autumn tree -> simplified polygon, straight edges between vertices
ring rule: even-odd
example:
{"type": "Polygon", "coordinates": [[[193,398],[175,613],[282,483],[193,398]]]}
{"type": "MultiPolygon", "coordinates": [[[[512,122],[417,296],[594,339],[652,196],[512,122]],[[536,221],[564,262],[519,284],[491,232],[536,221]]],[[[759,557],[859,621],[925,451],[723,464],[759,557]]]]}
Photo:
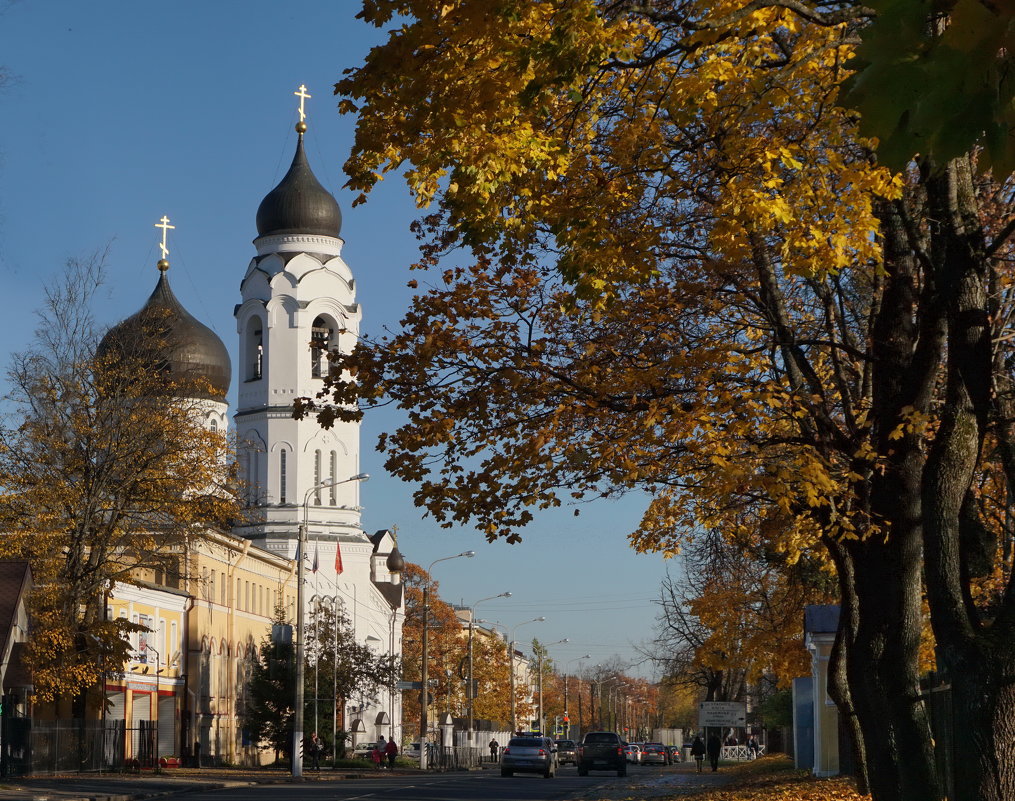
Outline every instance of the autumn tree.
{"type": "Polygon", "coordinates": [[[100,332],[90,313],[90,302],[102,284],[103,258],[101,254],[90,259],[70,261],[60,281],[48,287],[31,348],[12,357],[7,421],[0,429],[0,546],[4,557],[29,560],[36,584],[29,600],[34,632],[27,648],[38,702],[62,697],[84,701],[86,691],[99,685],[105,670],[120,670],[130,654],[129,634],[140,627],[125,620],[106,620],[107,595],[117,583],[131,584],[160,575],[167,584],[179,579],[188,542],[208,527],[227,526],[237,513],[225,437],[204,427],[203,401],[208,389],[206,382],[166,372],[164,349],[173,345],[163,319],[146,320],[144,336],[119,340],[104,352],[97,350],[100,332]]]}
{"type": "Polygon", "coordinates": [[[473,666],[474,679],[478,682],[476,698],[474,700],[474,715],[476,719],[492,721],[503,724],[510,722],[510,697],[509,693],[510,681],[507,646],[500,637],[489,635],[476,636],[474,631],[474,646],[473,666]]]}
{"type": "MultiPolygon", "coordinates": [[[[375,701],[381,688],[391,688],[401,672],[400,659],[395,655],[375,652],[368,646],[357,641],[349,618],[342,610],[318,599],[311,607],[307,623],[304,676],[304,719],[312,723],[324,743],[342,751],[347,731],[334,725],[344,726],[343,712],[347,699],[355,698],[375,701]]],[[[275,610],[274,626],[261,642],[245,691],[246,702],[239,712],[248,735],[260,748],[291,757],[295,693],[295,651],[291,636],[291,622],[285,620],[284,609],[280,607],[275,610]]]]}
{"type": "Polygon", "coordinates": [[[648,654],[661,666],[668,681],[697,689],[705,700],[729,701],[741,700],[746,692],[763,693],[768,685],[788,687],[791,679],[809,672],[809,656],[804,648],[801,621],[805,604],[834,602],[834,575],[804,558],[791,565],[766,560],[715,532],[699,532],[682,553],[681,568],[676,577],[669,572],[661,584],[656,635],[648,654]]]}
{"type": "Polygon", "coordinates": [[[924,588],[940,661],[956,700],[956,797],[997,801],[1015,794],[1015,747],[1005,728],[1015,711],[1012,641],[1015,613],[1010,557],[983,511],[1001,502],[982,493],[991,472],[1015,478],[1009,353],[1012,188],[977,178],[969,155],[941,163],[924,156],[901,176],[879,166],[852,113],[836,103],[855,39],[870,13],[859,6],[788,2],[634,4],[571,0],[542,3],[462,1],[435,6],[415,0],[370,0],[361,14],[371,24],[400,26],[336,87],[344,110],[359,114],[356,145],[347,165],[352,188],[368,192],[386,171],[402,169],[420,205],[436,204],[419,225],[425,270],[440,266],[396,333],[339,360],[357,382],[336,382],[320,422],[357,414],[354,404],[393,399],[408,412],[409,424],[382,438],[392,472],[420,484],[416,501],[446,526],[471,521],[489,537],[515,538],[537,509],[640,487],[653,495],[634,546],[672,553],[700,528],[757,541],[788,560],[813,553],[834,563],[842,609],[838,670],[832,687],[878,799],[940,799],[931,735],[918,684],[924,588]],[[470,258],[447,264],[462,245],[470,258]]]}
{"type": "MultiPolygon", "coordinates": [[[[440,598],[439,587],[420,566],[410,563],[403,575],[406,601],[403,653],[404,679],[421,681],[422,650],[423,586],[428,583],[429,629],[428,633],[429,675],[434,709],[464,717],[468,702],[466,694],[468,649],[468,631],[456,615],[453,607],[440,598]]],[[[499,638],[474,631],[473,676],[480,689],[474,703],[474,717],[502,722],[510,719],[509,672],[506,647],[499,638]]],[[[406,699],[404,714],[406,722],[419,726],[419,703],[415,693],[406,699]]]]}

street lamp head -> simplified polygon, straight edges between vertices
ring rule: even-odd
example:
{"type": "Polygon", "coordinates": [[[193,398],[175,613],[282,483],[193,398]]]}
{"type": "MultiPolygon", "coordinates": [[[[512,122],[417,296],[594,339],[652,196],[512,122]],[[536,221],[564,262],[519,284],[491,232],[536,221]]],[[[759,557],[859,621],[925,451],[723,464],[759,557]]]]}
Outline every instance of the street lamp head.
{"type": "Polygon", "coordinates": [[[370,475],[367,473],[359,473],[346,480],[349,481],[367,481],[370,479],[370,475]]]}
{"type": "Polygon", "coordinates": [[[531,622],[545,622],[546,619],[544,615],[536,618],[531,622]]]}
{"type": "Polygon", "coordinates": [[[458,556],[464,557],[471,558],[475,556],[475,551],[470,550],[468,551],[463,552],[458,556]]]}
{"type": "Polygon", "coordinates": [[[508,598],[512,597],[512,593],[510,592],[504,592],[499,595],[495,597],[501,597],[508,598]]]}

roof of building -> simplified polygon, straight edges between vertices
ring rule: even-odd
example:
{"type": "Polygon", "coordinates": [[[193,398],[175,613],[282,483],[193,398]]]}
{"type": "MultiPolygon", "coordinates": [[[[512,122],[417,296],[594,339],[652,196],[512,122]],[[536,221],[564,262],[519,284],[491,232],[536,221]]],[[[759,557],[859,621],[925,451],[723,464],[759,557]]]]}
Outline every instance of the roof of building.
{"type": "Polygon", "coordinates": [[[840,610],[839,605],[831,604],[829,605],[806,605],[804,612],[804,633],[835,633],[838,629],[840,610]]]}
{"type": "Polygon", "coordinates": [[[191,315],[183,306],[172,291],[165,270],[162,270],[157,285],[143,307],[136,313],[109,330],[98,347],[100,355],[112,352],[164,364],[176,381],[195,382],[194,396],[223,400],[228,392],[231,376],[231,362],[227,349],[218,335],[191,315]],[[159,350],[158,354],[145,353],[153,346],[159,350]]]}
{"type": "MultiPolygon", "coordinates": [[[[28,562],[21,560],[2,560],[0,564],[0,659],[6,651],[17,617],[18,607],[27,592],[31,582],[31,570],[28,562]]],[[[12,655],[11,663],[15,661],[12,655]]]]}
{"type": "MultiPolygon", "coordinates": [[[[31,584],[31,570],[26,561],[12,559],[0,561],[0,659],[7,651],[7,645],[10,641],[14,626],[17,621],[17,607],[23,600],[31,584]]],[[[4,676],[4,689],[31,685],[31,677],[23,658],[24,646],[20,643],[13,643],[4,676]]]]}
{"type": "Polygon", "coordinates": [[[295,155],[288,171],[279,184],[264,197],[256,213],[256,225],[259,236],[290,234],[316,234],[339,238],[343,216],[336,200],[321,184],[311,169],[304,151],[302,132],[298,139],[295,155]]]}
{"type": "Polygon", "coordinates": [[[402,605],[403,587],[401,583],[395,584],[388,582],[373,582],[374,586],[386,600],[391,609],[397,609],[402,605]]]}

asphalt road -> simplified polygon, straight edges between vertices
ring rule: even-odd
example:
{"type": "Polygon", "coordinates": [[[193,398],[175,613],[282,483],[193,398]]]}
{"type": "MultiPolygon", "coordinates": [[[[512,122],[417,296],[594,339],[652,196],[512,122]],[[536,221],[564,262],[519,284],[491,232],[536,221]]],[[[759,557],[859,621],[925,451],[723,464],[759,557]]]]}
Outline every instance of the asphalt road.
{"type": "Polygon", "coordinates": [[[697,775],[685,769],[630,766],[626,779],[603,772],[579,778],[573,766],[561,768],[556,778],[548,780],[533,774],[522,774],[507,778],[492,770],[462,773],[380,776],[364,779],[291,785],[269,785],[186,794],[187,801],[357,801],[364,798],[373,801],[553,801],[571,799],[619,801],[633,797],[645,799],[698,791],[721,784],[726,777],[721,773],[697,775]]]}

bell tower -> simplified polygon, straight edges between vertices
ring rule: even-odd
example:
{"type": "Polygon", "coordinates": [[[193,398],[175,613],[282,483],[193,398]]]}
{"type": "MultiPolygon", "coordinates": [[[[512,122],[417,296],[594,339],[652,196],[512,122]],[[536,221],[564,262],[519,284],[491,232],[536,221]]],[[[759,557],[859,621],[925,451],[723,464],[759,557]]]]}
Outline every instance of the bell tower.
{"type": "Polygon", "coordinates": [[[328,352],[350,350],[358,337],[361,317],[353,274],[342,258],[341,212],[336,200],[315,177],[304,151],[305,118],[302,101],[309,96],[301,85],[297,145],[291,165],[280,183],[265,196],[256,213],[255,254],[241,283],[241,303],[235,308],[239,346],[238,402],[235,417],[238,458],[252,520],[236,530],[262,547],[293,558],[305,510],[311,549],[317,548],[321,571],[334,582],[341,571],[339,542],[368,543],[360,524],[359,482],[351,479],[360,473],[359,423],[339,422],[330,430],[323,430],[315,419],[293,420],[292,408],[295,397],[317,395],[329,370],[328,352]]]}

